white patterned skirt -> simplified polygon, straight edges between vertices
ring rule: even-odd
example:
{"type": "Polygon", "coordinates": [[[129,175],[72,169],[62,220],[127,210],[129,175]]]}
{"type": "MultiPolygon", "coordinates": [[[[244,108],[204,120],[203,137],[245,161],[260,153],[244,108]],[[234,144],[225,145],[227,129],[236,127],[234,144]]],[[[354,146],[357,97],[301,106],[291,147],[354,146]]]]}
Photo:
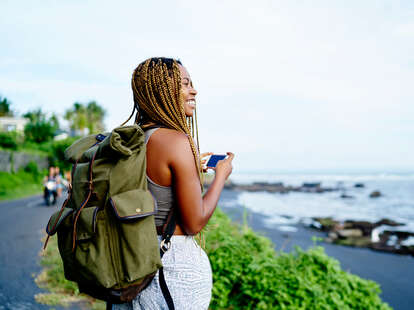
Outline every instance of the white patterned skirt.
{"type": "MultiPolygon", "coordinates": [[[[171,239],[171,247],[163,256],[162,261],[166,282],[174,303],[175,309],[180,310],[195,310],[208,309],[211,297],[212,285],[212,273],[210,263],[206,254],[197,244],[192,236],[178,236],[174,235],[171,239]]],[[[119,305],[113,305],[112,310],[169,310],[166,303],[159,284],[159,277],[158,271],[150,285],[135,298],[132,302],[119,305]]]]}

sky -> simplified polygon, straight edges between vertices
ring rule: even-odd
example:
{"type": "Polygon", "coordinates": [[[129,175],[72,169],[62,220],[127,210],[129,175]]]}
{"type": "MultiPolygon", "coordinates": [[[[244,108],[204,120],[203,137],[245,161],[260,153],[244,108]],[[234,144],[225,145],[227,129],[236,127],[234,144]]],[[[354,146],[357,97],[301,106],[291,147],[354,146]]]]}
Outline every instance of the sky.
{"type": "Polygon", "coordinates": [[[198,91],[197,104],[201,151],[220,153],[231,151],[235,153],[234,171],[265,171],[272,172],[309,170],[364,171],[414,171],[414,1],[348,1],[172,1],[13,1],[1,0],[0,5],[0,95],[12,101],[12,109],[21,114],[40,107],[44,111],[61,115],[75,103],[95,100],[106,109],[105,126],[110,130],[127,119],[132,109],[131,74],[135,67],[146,58],[160,56],[179,58],[188,70],[198,91]]]}

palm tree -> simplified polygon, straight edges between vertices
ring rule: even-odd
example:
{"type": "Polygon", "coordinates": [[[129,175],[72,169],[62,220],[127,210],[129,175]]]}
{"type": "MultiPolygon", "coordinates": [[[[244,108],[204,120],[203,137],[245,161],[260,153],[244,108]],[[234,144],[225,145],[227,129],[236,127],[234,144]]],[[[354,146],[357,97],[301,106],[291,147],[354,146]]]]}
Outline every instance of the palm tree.
{"type": "Polygon", "coordinates": [[[87,123],[86,109],[84,105],[80,103],[76,102],[75,102],[72,108],[65,111],[64,119],[68,120],[70,123],[70,128],[74,131],[79,131],[81,135],[82,134],[85,134],[85,130],[87,123]]]}
{"type": "Polygon", "coordinates": [[[103,121],[106,111],[94,101],[91,102],[84,104],[77,102],[75,102],[72,108],[66,111],[64,118],[70,122],[70,127],[73,131],[77,131],[82,135],[86,134],[86,127],[90,134],[100,132],[104,130],[104,126],[103,121]]]}
{"type": "Polygon", "coordinates": [[[104,126],[103,121],[106,111],[94,101],[92,101],[87,104],[86,110],[87,116],[87,126],[89,130],[89,133],[94,133],[101,132],[105,129],[104,126]]]}

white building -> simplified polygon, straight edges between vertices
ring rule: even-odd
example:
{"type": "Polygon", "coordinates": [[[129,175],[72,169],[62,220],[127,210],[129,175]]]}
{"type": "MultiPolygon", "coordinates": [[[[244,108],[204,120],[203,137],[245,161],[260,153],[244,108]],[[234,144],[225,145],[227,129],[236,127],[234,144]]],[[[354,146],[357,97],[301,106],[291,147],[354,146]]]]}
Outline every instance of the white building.
{"type": "Polygon", "coordinates": [[[11,117],[0,117],[0,131],[23,131],[25,126],[28,122],[29,120],[25,118],[11,117]]]}

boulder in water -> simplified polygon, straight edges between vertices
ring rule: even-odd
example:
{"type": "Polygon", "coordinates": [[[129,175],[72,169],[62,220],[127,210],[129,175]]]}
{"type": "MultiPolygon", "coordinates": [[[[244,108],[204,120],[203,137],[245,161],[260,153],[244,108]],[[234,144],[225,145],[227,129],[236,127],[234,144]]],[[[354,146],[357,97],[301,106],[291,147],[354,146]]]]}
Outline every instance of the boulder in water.
{"type": "Polygon", "coordinates": [[[345,199],[354,199],[355,197],[351,195],[349,195],[345,193],[344,193],[342,194],[341,194],[340,198],[345,199]]]}
{"type": "Polygon", "coordinates": [[[340,238],[356,238],[361,237],[363,236],[363,232],[359,229],[341,229],[343,230],[339,230],[336,232],[340,238]]]}
{"type": "Polygon", "coordinates": [[[371,198],[377,198],[382,196],[382,193],[379,191],[374,191],[368,196],[371,198]]]}

